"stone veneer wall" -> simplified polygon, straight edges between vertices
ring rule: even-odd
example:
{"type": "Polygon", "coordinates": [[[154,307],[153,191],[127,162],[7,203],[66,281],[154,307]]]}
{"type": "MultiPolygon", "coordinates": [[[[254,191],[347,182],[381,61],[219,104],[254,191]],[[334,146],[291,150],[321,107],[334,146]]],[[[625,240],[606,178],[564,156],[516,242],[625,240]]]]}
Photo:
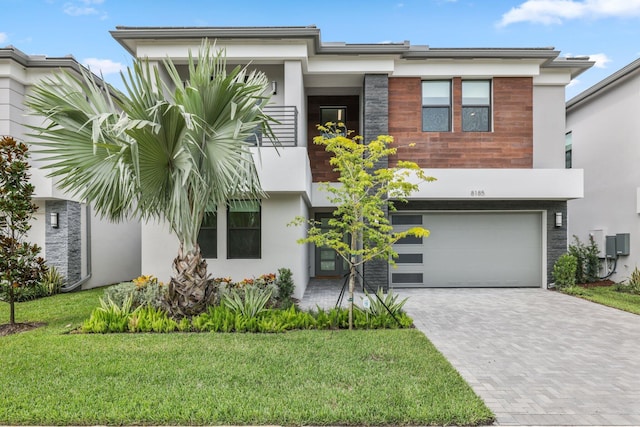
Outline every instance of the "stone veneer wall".
{"type": "Polygon", "coordinates": [[[45,203],[45,217],[46,221],[45,244],[45,255],[48,265],[56,267],[68,283],[73,283],[81,279],[81,264],[82,260],[81,251],[81,207],[79,203],[71,201],[61,200],[47,200],[45,203]],[[60,226],[56,229],[51,227],[51,213],[57,212],[59,217],[58,222],[60,226]]]}
{"type": "MultiPolygon", "coordinates": [[[[553,282],[552,274],[553,266],[559,257],[567,251],[567,201],[509,200],[511,201],[411,201],[407,203],[396,203],[397,211],[409,210],[416,211],[439,211],[444,210],[459,211],[479,210],[516,211],[520,210],[527,211],[542,210],[546,211],[547,262],[546,267],[548,284],[553,282]],[[555,212],[563,212],[563,226],[555,227],[555,212]]],[[[428,223],[424,226],[428,229],[428,223]]]]}
{"type": "MultiPolygon", "coordinates": [[[[365,143],[375,139],[379,135],[385,135],[389,134],[389,79],[387,75],[365,75],[364,79],[363,102],[363,135],[365,143]]],[[[379,288],[388,289],[389,266],[387,262],[382,260],[372,260],[365,265],[363,274],[368,288],[374,291],[379,288]]],[[[384,168],[388,167],[388,159],[385,159],[375,166],[378,168],[384,168]]]]}

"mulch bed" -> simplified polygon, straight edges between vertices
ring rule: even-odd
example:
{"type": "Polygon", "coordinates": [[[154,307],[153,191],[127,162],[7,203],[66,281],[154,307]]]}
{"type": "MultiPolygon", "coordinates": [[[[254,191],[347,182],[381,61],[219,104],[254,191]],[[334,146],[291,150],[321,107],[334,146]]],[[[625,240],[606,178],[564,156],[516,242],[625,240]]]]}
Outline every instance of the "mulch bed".
{"type": "Polygon", "coordinates": [[[615,282],[611,281],[613,280],[603,280],[595,282],[582,284],[578,284],[578,286],[586,288],[601,287],[606,287],[615,285],[615,282]]]}
{"type": "Polygon", "coordinates": [[[26,323],[4,324],[0,324],[0,336],[5,336],[18,333],[27,331],[32,330],[45,325],[45,323],[41,322],[36,322],[32,323],[26,323]]]}

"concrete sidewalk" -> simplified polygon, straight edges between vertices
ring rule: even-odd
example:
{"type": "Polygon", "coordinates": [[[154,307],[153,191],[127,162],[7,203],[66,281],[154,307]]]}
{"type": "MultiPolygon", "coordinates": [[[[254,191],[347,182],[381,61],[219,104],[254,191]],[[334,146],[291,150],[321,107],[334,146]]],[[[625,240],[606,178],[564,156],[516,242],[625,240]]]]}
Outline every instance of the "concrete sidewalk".
{"type": "MultiPolygon", "coordinates": [[[[405,307],[417,326],[448,359],[496,415],[498,425],[640,426],[640,316],[635,315],[558,293],[540,289],[397,289],[398,294],[410,297],[405,307]]],[[[341,287],[341,282],[311,282],[302,302],[303,307],[334,307],[341,287]]]]}

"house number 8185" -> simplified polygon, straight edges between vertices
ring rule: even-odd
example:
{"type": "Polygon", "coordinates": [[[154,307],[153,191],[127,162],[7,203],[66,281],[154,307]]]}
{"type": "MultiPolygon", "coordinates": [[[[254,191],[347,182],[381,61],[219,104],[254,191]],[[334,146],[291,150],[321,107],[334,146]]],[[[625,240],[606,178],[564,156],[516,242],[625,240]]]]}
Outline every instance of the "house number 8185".
{"type": "Polygon", "coordinates": [[[480,197],[485,196],[485,191],[483,190],[471,190],[470,195],[473,197],[480,197]]]}

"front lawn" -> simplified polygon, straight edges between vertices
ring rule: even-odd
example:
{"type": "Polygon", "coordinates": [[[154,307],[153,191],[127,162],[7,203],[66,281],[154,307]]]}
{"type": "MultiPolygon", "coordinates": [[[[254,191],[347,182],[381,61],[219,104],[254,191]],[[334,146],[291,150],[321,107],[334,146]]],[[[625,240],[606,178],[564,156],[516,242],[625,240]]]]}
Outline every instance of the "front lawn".
{"type": "Polygon", "coordinates": [[[594,302],[636,314],[640,314],[640,295],[624,292],[617,290],[616,286],[601,286],[599,287],[584,288],[582,287],[572,287],[565,290],[566,293],[594,302]]]}
{"type": "MultiPolygon", "coordinates": [[[[428,340],[418,330],[326,331],[300,331],[277,334],[229,334],[201,333],[88,335],[66,333],[79,326],[97,304],[103,290],[99,289],[16,304],[18,322],[48,322],[46,327],[0,338],[0,424],[62,425],[183,424],[282,424],[286,425],[449,424],[490,424],[493,418],[490,411],[428,340]]],[[[8,320],[8,304],[0,304],[0,323],[8,320]]]]}

